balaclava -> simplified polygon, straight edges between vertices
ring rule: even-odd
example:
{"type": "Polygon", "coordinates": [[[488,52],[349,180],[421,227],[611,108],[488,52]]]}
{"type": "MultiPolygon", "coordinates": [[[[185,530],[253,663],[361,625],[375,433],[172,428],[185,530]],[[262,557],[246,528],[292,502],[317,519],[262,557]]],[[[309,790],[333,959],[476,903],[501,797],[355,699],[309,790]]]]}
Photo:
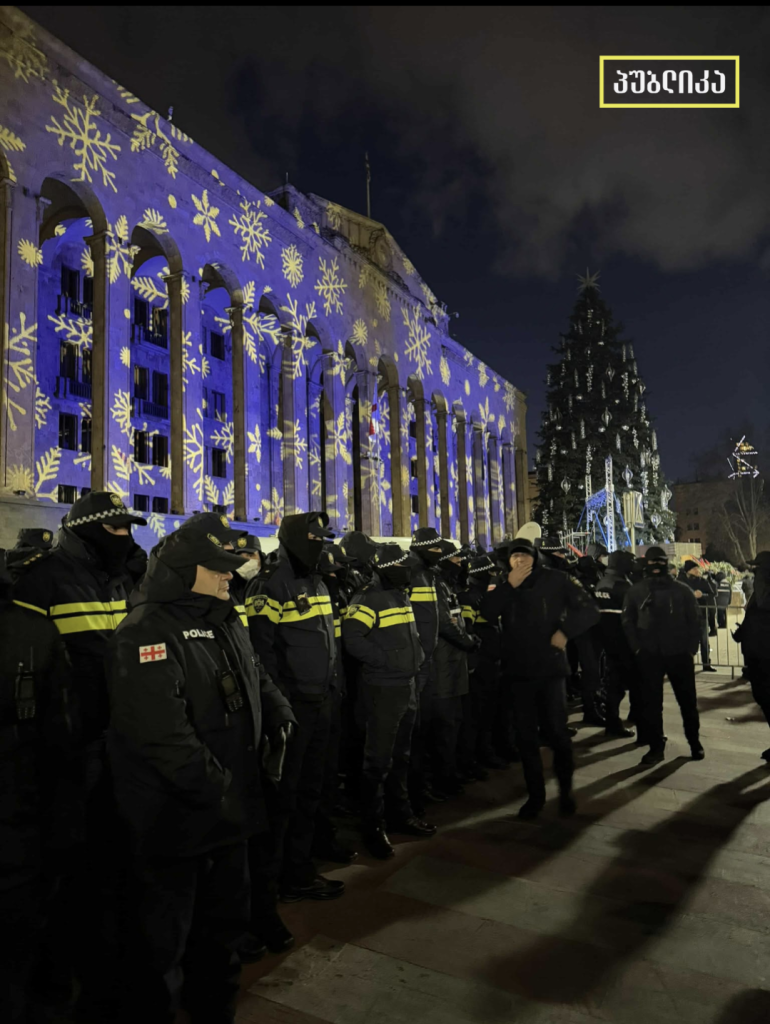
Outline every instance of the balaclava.
{"type": "Polygon", "coordinates": [[[125,567],[127,558],[134,545],[129,526],[127,535],[116,535],[109,532],[101,522],[91,522],[78,525],[70,528],[75,535],[89,546],[96,555],[103,569],[109,573],[116,573],[125,567]]]}
{"type": "Polygon", "coordinates": [[[498,573],[496,565],[488,555],[485,554],[472,559],[469,564],[468,575],[470,584],[486,590],[498,573]]]}
{"type": "Polygon", "coordinates": [[[329,516],[323,512],[311,512],[286,516],[282,521],[279,530],[278,539],[294,561],[301,574],[315,572],[323,549],[324,539],[333,537],[333,532],[328,529],[329,516]]]}
{"type": "Polygon", "coordinates": [[[374,570],[386,589],[395,589],[404,591],[408,588],[411,581],[411,568],[408,555],[398,544],[384,544],[378,549],[374,563],[374,570]]]}
{"type": "Polygon", "coordinates": [[[645,575],[654,579],[667,578],[669,574],[668,557],[665,551],[659,547],[655,546],[648,549],[645,554],[645,575]]]}
{"type": "Polygon", "coordinates": [[[422,560],[424,564],[430,567],[436,566],[440,560],[446,553],[445,549],[438,551],[431,551],[430,548],[442,548],[443,541],[434,527],[419,527],[413,535],[410,550],[422,560]]]}
{"type": "Polygon", "coordinates": [[[609,554],[608,561],[608,568],[612,571],[625,576],[629,576],[634,570],[636,561],[634,556],[630,551],[618,550],[609,554]]]}

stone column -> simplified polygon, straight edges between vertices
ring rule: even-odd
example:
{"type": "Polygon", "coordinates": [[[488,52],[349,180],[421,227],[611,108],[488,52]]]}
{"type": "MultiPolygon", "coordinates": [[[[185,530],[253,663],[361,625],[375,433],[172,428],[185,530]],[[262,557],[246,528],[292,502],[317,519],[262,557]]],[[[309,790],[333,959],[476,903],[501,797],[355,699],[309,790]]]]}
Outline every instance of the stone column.
{"type": "Polygon", "coordinates": [[[323,489],[322,464],[325,470],[325,453],[322,449],[322,435],[321,426],[323,419],[323,386],[321,382],[308,379],[307,388],[308,470],[308,511],[323,511],[323,489]]]}
{"type": "Polygon", "coordinates": [[[281,451],[282,457],[284,515],[294,514],[298,511],[297,504],[300,487],[295,449],[295,405],[295,385],[293,367],[292,337],[290,332],[284,331],[281,355],[281,394],[282,420],[280,424],[282,435],[281,451]]]}
{"type": "Polygon", "coordinates": [[[527,451],[516,447],[515,452],[515,477],[516,511],[519,527],[531,520],[531,513],[529,497],[527,461],[527,451]]]}
{"type": "Polygon", "coordinates": [[[246,522],[248,518],[247,497],[248,480],[247,475],[247,426],[246,355],[244,347],[243,304],[237,304],[225,310],[230,318],[232,345],[232,392],[233,414],[233,448],[234,518],[240,522],[246,522]]]}
{"type": "Polygon", "coordinates": [[[490,510],[491,540],[493,544],[499,543],[503,538],[500,477],[500,468],[498,450],[498,438],[490,434],[488,441],[488,464],[489,468],[488,479],[490,510]]]}
{"type": "Polygon", "coordinates": [[[442,408],[436,408],[436,419],[438,434],[438,450],[441,520],[440,527],[441,537],[451,539],[451,532],[449,486],[449,473],[447,431],[447,411],[442,408]]]}
{"type": "Polygon", "coordinates": [[[486,512],[487,506],[487,497],[485,492],[482,462],[485,455],[484,446],[484,430],[481,424],[472,424],[473,434],[473,483],[476,541],[484,546],[488,545],[486,512]]]}
{"type": "Polygon", "coordinates": [[[425,398],[414,396],[411,401],[415,410],[416,430],[417,464],[419,523],[419,527],[425,527],[429,525],[427,466],[426,447],[426,431],[425,398]]]}
{"type": "Polygon", "coordinates": [[[458,482],[458,514],[460,526],[460,538],[461,544],[469,544],[469,518],[468,495],[467,462],[467,428],[464,416],[456,415],[457,440],[458,482]]]}
{"type": "MultiPolygon", "coordinates": [[[[184,381],[187,374],[184,355],[185,343],[185,311],[183,303],[183,290],[184,272],[180,271],[165,277],[169,299],[170,394],[171,514],[181,515],[201,507],[203,495],[196,488],[196,480],[188,477],[185,460],[187,444],[185,436],[185,427],[196,443],[200,433],[200,457],[203,461],[198,478],[201,482],[205,473],[206,444],[201,402],[195,403],[195,393],[188,394],[190,381],[184,381]]],[[[194,327],[196,340],[201,329],[198,322],[194,327]]],[[[192,332],[187,340],[192,344],[192,332]]],[[[194,390],[199,393],[200,385],[194,390]]]]}
{"type": "Polygon", "coordinates": [[[10,288],[11,254],[13,184],[8,176],[0,178],[0,385],[2,389],[2,395],[0,399],[0,471],[0,489],[10,486],[6,476],[6,446],[8,430],[6,411],[6,387],[8,344],[5,325],[10,323],[9,310],[10,288]]]}
{"type": "MultiPolygon", "coordinates": [[[[346,511],[343,507],[344,502],[343,487],[345,476],[341,463],[343,457],[338,420],[341,414],[344,419],[345,403],[344,370],[344,358],[333,351],[323,355],[323,390],[321,414],[324,418],[326,441],[325,451],[321,453],[325,460],[326,480],[326,511],[329,516],[330,528],[339,532],[346,517],[346,511]]],[[[352,460],[352,451],[349,455],[352,460]]]]}
{"type": "Polygon", "coordinates": [[[373,536],[380,536],[380,504],[379,461],[376,448],[369,433],[373,403],[376,399],[377,391],[377,371],[367,370],[356,371],[356,379],[359,407],[358,412],[359,426],[360,458],[361,527],[364,533],[373,536]]]}
{"type": "Polygon", "coordinates": [[[38,269],[24,264],[16,254],[18,245],[23,240],[38,244],[40,226],[48,200],[33,195],[27,188],[12,187],[5,180],[2,187],[4,204],[3,219],[5,238],[3,242],[4,283],[2,331],[7,323],[8,333],[4,343],[2,424],[4,467],[3,483],[9,488],[30,494],[35,484],[35,402],[37,373],[38,315],[38,269]]]}
{"type": "Polygon", "coordinates": [[[387,388],[389,411],[391,462],[391,480],[393,507],[393,528],[394,536],[411,537],[411,511],[409,495],[409,483],[410,479],[408,437],[405,444],[401,431],[401,422],[407,399],[406,389],[402,388],[397,385],[392,385],[387,388]]]}
{"type": "Polygon", "coordinates": [[[92,437],[91,490],[104,490],[109,474],[108,422],[110,397],[110,353],[108,325],[110,318],[110,299],[106,249],[107,231],[103,230],[84,239],[90,249],[94,269],[93,282],[92,335],[92,437]]]}
{"type": "Polygon", "coordinates": [[[502,444],[503,503],[504,507],[504,528],[506,537],[513,538],[520,527],[516,504],[515,459],[513,445],[507,442],[502,444]]]}

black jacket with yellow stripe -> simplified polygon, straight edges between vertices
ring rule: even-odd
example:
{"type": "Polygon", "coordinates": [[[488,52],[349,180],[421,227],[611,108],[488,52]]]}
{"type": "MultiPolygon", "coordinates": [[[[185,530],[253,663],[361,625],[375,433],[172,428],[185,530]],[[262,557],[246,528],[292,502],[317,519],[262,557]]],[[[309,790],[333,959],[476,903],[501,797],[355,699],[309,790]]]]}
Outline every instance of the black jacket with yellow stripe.
{"type": "Polygon", "coordinates": [[[411,582],[408,593],[412,606],[420,640],[427,662],[434,654],[438,643],[439,619],[436,586],[436,574],[434,570],[426,566],[419,557],[412,554],[410,560],[412,568],[411,582]]]}
{"type": "Polygon", "coordinates": [[[127,612],[126,598],[132,583],[127,573],[112,577],[105,571],[93,550],[66,526],[59,531],[57,546],[48,552],[40,552],[15,567],[14,603],[51,619],[62,635],[72,666],[73,687],[81,718],[83,743],[100,738],[107,726],[109,711],[104,662],[108,641],[127,612]]]}
{"type": "Polygon", "coordinates": [[[485,662],[498,663],[501,658],[501,633],[499,623],[489,622],[481,613],[480,606],[487,591],[484,587],[471,583],[469,587],[462,593],[458,597],[467,631],[481,639],[481,645],[478,651],[469,654],[469,668],[472,672],[483,666],[485,662]]]}
{"type": "Polygon", "coordinates": [[[361,681],[381,685],[402,685],[415,677],[424,659],[424,655],[410,599],[404,592],[396,589],[385,589],[381,581],[376,578],[355,594],[343,620],[342,627],[343,642],[347,652],[361,664],[361,681]]]}
{"type": "Polygon", "coordinates": [[[283,552],[267,578],[261,576],[251,581],[247,591],[246,608],[252,644],[271,677],[290,699],[321,700],[335,683],[336,646],[334,614],[329,592],[320,574],[297,575],[289,557],[283,552]]]}

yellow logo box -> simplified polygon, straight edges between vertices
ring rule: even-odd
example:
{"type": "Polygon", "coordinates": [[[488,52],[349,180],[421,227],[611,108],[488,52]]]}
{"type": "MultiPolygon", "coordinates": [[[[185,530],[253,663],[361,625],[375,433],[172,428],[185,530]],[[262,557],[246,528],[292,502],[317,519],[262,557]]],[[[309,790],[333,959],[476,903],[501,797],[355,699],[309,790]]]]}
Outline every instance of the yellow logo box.
{"type": "Polygon", "coordinates": [[[600,56],[600,108],[739,108],[739,56],[683,56],[600,56]]]}

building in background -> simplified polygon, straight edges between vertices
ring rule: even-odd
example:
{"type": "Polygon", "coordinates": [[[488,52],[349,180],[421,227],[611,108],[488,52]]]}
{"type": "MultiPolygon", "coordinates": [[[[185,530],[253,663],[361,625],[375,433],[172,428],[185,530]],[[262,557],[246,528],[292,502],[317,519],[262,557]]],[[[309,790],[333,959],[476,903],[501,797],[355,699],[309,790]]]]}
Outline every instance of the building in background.
{"type": "Polygon", "coordinates": [[[90,489],[111,488],[151,521],[140,541],[147,547],[193,510],[218,510],[264,534],[272,534],[285,514],[324,508],[336,530],[359,528],[375,536],[407,536],[419,525],[431,525],[459,541],[496,542],[526,519],[525,396],[450,337],[445,309],[384,225],[289,185],[267,195],[197,145],[190,137],[11,6],[0,8],[0,304],[6,329],[3,345],[3,412],[0,427],[0,544],[8,543],[20,525],[56,525],[71,502],[90,489]]]}

